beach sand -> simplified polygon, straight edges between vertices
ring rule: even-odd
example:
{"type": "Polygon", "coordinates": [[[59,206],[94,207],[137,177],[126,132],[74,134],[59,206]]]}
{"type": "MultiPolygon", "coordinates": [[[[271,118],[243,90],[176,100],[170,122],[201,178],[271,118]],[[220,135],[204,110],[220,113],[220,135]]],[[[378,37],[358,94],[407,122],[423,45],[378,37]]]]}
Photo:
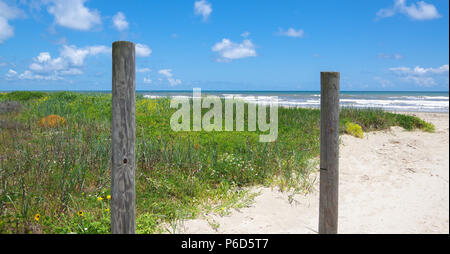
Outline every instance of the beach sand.
{"type": "MultiPolygon", "coordinates": [[[[364,140],[346,135],[341,136],[340,155],[339,233],[444,233],[449,234],[449,115],[436,113],[413,113],[419,117],[436,125],[436,133],[428,133],[417,131],[409,132],[395,126],[388,131],[366,133],[364,140]]],[[[209,214],[200,219],[184,221],[178,227],[177,233],[245,233],[276,233],[317,233],[318,224],[319,196],[318,174],[316,172],[315,191],[304,195],[295,195],[290,199],[290,193],[283,193],[274,188],[255,188],[251,191],[261,192],[250,207],[232,211],[230,215],[224,216],[209,214]],[[219,228],[213,229],[212,224],[216,224],[219,228]]]]}

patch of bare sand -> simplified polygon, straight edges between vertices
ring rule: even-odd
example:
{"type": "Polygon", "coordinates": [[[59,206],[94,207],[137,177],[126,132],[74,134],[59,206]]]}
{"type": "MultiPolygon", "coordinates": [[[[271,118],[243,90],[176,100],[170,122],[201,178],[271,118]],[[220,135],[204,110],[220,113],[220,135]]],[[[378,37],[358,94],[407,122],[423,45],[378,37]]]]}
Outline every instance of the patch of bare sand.
{"type": "MultiPolygon", "coordinates": [[[[415,113],[419,117],[436,125],[436,133],[427,133],[419,131],[409,132],[395,126],[389,131],[366,133],[364,140],[345,135],[341,137],[340,156],[339,230],[340,233],[449,233],[449,114],[415,113]]],[[[233,211],[229,216],[206,215],[204,219],[184,221],[177,232],[184,233],[317,233],[319,204],[318,183],[317,179],[314,192],[307,195],[296,195],[290,198],[288,193],[282,193],[274,189],[264,188],[254,188],[261,193],[250,207],[233,211]],[[219,227],[214,229],[213,224],[219,227]]]]}

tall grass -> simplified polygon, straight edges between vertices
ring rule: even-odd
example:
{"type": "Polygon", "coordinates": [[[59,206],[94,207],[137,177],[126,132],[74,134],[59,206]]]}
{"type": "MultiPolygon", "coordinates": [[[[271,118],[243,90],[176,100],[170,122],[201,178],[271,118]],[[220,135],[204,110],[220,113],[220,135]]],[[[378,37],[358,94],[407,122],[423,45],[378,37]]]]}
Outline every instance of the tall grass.
{"type": "MultiPolygon", "coordinates": [[[[137,161],[136,177],[137,231],[141,233],[154,233],[163,231],[162,225],[171,224],[180,219],[193,218],[206,211],[223,213],[235,206],[245,205],[246,187],[257,185],[276,185],[285,190],[305,191],[311,188],[310,174],[314,167],[314,160],[319,154],[319,127],[320,111],[310,109],[279,109],[279,135],[277,141],[272,143],[259,143],[259,132],[173,132],[169,125],[170,117],[175,110],[170,108],[169,99],[147,100],[138,95],[136,105],[137,161]]],[[[67,92],[53,93],[41,93],[17,92],[1,95],[0,101],[17,100],[23,104],[24,111],[0,114],[0,120],[18,122],[26,128],[0,129],[0,233],[109,233],[109,204],[111,140],[110,135],[111,95],[101,94],[80,94],[67,92]],[[66,119],[67,124],[56,128],[38,127],[38,120],[49,115],[58,115],[66,119]],[[36,213],[40,215],[39,220],[35,218],[36,213]]],[[[385,129],[393,125],[399,125],[409,129],[418,128],[431,131],[433,126],[413,116],[403,116],[376,110],[343,109],[341,115],[341,125],[351,121],[360,124],[365,131],[385,129]]]]}

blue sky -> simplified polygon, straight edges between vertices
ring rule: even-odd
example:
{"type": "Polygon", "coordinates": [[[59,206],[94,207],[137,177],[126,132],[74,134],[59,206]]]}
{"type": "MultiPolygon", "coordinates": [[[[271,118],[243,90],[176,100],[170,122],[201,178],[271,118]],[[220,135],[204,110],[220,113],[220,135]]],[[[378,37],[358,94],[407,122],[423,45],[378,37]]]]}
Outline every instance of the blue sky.
{"type": "Polygon", "coordinates": [[[449,0],[375,0],[326,0],[318,1],[282,0],[166,0],[162,1],[60,0],[0,0],[0,90],[111,90],[111,43],[117,40],[128,40],[136,43],[137,65],[136,85],[138,90],[184,90],[196,87],[209,90],[320,90],[320,71],[341,71],[341,89],[347,91],[449,91],[449,0]]]}

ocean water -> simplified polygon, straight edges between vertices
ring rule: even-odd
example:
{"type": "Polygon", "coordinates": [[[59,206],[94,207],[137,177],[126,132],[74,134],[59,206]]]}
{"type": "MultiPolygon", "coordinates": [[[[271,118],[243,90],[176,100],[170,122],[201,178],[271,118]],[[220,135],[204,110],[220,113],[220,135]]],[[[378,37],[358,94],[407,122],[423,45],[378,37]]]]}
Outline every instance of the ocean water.
{"type": "MultiPolygon", "coordinates": [[[[367,108],[378,108],[390,111],[407,112],[449,112],[449,92],[341,92],[340,103],[342,107],[367,108]]],[[[224,98],[232,95],[240,97],[249,102],[253,102],[258,98],[260,102],[264,103],[272,96],[278,96],[279,106],[292,107],[320,108],[320,92],[308,92],[294,91],[290,92],[270,91],[202,91],[202,95],[215,95],[224,98]]],[[[140,91],[136,92],[149,99],[167,97],[192,97],[192,91],[140,91]]]]}

